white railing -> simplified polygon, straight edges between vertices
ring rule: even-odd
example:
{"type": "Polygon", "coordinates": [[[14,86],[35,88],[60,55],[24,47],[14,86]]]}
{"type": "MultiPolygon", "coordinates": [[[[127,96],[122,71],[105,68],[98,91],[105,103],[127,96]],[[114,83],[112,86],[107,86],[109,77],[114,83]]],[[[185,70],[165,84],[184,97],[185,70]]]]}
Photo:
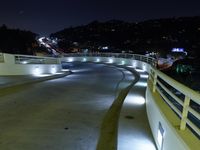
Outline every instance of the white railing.
{"type": "Polygon", "coordinates": [[[4,57],[3,53],[0,53],[0,63],[3,63],[4,61],[4,57]]]}
{"type": "Polygon", "coordinates": [[[18,64],[59,64],[59,60],[57,58],[47,57],[32,56],[26,55],[15,55],[15,63],[18,64]]]}
{"type": "Polygon", "coordinates": [[[187,125],[188,126],[192,129],[193,133],[199,137],[200,137],[200,128],[199,130],[200,124],[200,94],[197,92],[191,89],[171,78],[165,74],[158,70],[154,68],[151,68],[149,79],[152,83],[153,85],[152,92],[158,92],[162,98],[169,106],[178,116],[180,119],[180,130],[185,130],[187,125]]]}
{"type": "Polygon", "coordinates": [[[110,53],[85,53],[87,54],[79,53],[67,54],[66,53],[65,57],[106,57],[123,58],[137,60],[151,64],[151,70],[149,73],[149,81],[151,81],[153,85],[152,92],[158,92],[162,98],[177,115],[179,116],[180,120],[180,130],[185,130],[187,125],[188,127],[192,129],[192,132],[199,137],[200,137],[200,128],[199,130],[200,124],[200,94],[197,92],[178,82],[160,71],[155,68],[156,64],[156,62],[154,58],[136,54],[132,54],[110,53]]]}

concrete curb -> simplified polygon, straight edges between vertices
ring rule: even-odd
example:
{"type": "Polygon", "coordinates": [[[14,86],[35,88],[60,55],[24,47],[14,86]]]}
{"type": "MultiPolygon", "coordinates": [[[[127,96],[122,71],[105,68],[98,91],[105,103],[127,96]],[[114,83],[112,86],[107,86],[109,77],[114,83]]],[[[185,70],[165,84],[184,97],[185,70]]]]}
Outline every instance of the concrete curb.
{"type": "Polygon", "coordinates": [[[100,136],[98,140],[97,149],[98,150],[116,150],[117,148],[118,129],[118,124],[122,106],[124,101],[130,90],[138,81],[140,77],[138,73],[133,69],[127,67],[117,66],[116,64],[116,67],[120,67],[125,69],[131,72],[135,75],[136,78],[134,79],[130,85],[120,90],[118,95],[105,115],[101,125],[100,136]]]}

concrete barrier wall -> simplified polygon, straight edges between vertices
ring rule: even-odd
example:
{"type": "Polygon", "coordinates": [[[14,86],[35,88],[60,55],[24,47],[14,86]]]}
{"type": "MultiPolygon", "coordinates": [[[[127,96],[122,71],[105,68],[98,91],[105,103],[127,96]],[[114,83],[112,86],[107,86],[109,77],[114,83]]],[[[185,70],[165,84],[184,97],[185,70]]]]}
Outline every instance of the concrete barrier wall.
{"type": "Polygon", "coordinates": [[[15,56],[10,54],[4,54],[4,62],[2,63],[0,63],[0,75],[31,75],[48,74],[52,74],[58,72],[60,72],[62,68],[61,69],[61,64],[16,64],[15,61],[15,56]]]}
{"type": "Polygon", "coordinates": [[[154,139],[159,150],[190,150],[190,149],[181,138],[177,133],[176,129],[178,130],[178,128],[175,128],[169,121],[163,113],[160,107],[156,104],[155,99],[155,97],[153,97],[152,93],[149,88],[150,87],[147,87],[146,92],[146,102],[147,114],[149,122],[152,132],[154,139]],[[162,146],[159,145],[158,133],[159,129],[159,123],[162,127],[164,132],[162,144],[161,144],[162,146]]]}
{"type": "Polygon", "coordinates": [[[145,70],[146,72],[150,72],[151,65],[147,64],[149,63],[139,61],[137,60],[129,59],[125,58],[121,58],[107,57],[62,57],[64,58],[60,58],[62,63],[62,61],[66,62],[70,62],[77,61],[84,62],[88,61],[86,62],[104,63],[112,64],[123,65],[134,67],[135,67],[145,70]]]}

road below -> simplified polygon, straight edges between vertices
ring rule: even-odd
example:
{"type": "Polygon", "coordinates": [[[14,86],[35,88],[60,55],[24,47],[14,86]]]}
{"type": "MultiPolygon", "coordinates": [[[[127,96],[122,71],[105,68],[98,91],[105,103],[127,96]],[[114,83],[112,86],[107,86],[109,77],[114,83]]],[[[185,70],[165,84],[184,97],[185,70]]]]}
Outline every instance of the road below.
{"type": "Polygon", "coordinates": [[[21,86],[19,90],[14,90],[5,94],[1,94],[0,99],[0,149],[5,150],[95,150],[98,142],[99,133],[101,128],[101,124],[104,116],[112,104],[119,90],[129,85],[134,79],[133,75],[127,70],[101,64],[83,63],[84,64],[76,63],[71,65],[72,74],[63,78],[56,79],[38,83],[21,86]]]}

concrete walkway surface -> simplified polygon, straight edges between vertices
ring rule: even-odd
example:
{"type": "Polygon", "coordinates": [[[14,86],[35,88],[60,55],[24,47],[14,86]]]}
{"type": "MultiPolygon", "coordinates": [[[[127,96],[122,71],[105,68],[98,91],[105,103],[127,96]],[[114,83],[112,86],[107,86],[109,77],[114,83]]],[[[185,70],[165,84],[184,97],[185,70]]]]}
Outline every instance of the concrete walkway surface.
{"type": "Polygon", "coordinates": [[[147,84],[146,80],[147,80],[148,75],[140,70],[140,78],[138,82],[132,87],[124,101],[120,115],[119,121],[118,134],[118,150],[156,150],[155,144],[153,138],[148,121],[147,114],[146,116],[145,96],[145,92],[147,84]]]}
{"type": "MultiPolygon", "coordinates": [[[[130,85],[130,84],[134,79],[134,75],[125,69],[103,64],[83,63],[74,63],[70,68],[73,73],[68,76],[65,74],[59,74],[52,76],[39,77],[27,76],[0,76],[0,90],[6,88],[23,84],[18,91],[10,91],[9,94],[0,94],[0,150],[86,150],[95,150],[98,144],[103,121],[107,113],[116,99],[116,95],[120,92],[120,90],[130,85]],[[29,85],[28,83],[33,83],[38,81],[38,83],[29,85]]],[[[147,75],[143,72],[141,72],[141,78],[131,89],[123,104],[119,119],[117,140],[118,142],[116,150],[156,150],[147,119],[145,108],[145,102],[144,98],[147,75]]],[[[112,150],[110,149],[101,149],[104,150],[112,150]]]]}
{"type": "Polygon", "coordinates": [[[0,89],[5,88],[11,87],[24,84],[32,83],[41,81],[50,80],[56,78],[60,78],[70,74],[70,72],[68,71],[64,72],[62,72],[55,74],[47,74],[38,76],[30,75],[14,75],[4,76],[0,76],[0,89]]]}

